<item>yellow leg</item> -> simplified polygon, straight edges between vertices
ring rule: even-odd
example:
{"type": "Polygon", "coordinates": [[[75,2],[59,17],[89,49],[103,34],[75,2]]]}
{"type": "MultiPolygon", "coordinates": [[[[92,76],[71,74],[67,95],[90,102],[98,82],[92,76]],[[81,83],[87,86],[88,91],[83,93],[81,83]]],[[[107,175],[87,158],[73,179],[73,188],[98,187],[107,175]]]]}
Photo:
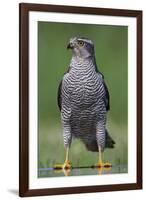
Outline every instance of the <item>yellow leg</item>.
{"type": "Polygon", "coordinates": [[[109,163],[104,163],[102,160],[102,154],[100,146],[99,147],[99,156],[97,166],[99,168],[104,168],[102,167],[106,168],[110,168],[113,166],[109,163]]]}
{"type": "Polygon", "coordinates": [[[99,147],[99,156],[98,160],[97,167],[100,168],[104,166],[104,163],[102,161],[102,154],[100,146],[99,147]]]}
{"type": "Polygon", "coordinates": [[[66,156],[65,161],[63,165],[63,169],[70,169],[71,168],[71,164],[69,160],[69,148],[67,148],[66,151],[66,156]]]}
{"type": "Polygon", "coordinates": [[[69,160],[69,148],[67,148],[66,151],[66,155],[64,164],[58,164],[53,167],[57,170],[61,169],[65,169],[66,170],[71,168],[71,164],[69,160]]]}

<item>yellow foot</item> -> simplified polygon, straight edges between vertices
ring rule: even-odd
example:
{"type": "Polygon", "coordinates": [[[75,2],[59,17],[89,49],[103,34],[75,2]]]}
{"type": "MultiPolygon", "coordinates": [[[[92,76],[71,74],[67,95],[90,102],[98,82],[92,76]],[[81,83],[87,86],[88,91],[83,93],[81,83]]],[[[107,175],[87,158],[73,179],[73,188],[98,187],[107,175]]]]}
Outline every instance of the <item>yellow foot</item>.
{"type": "Polygon", "coordinates": [[[98,168],[111,168],[113,166],[109,163],[104,163],[101,161],[99,161],[95,166],[98,168]]]}
{"type": "Polygon", "coordinates": [[[64,170],[71,169],[71,165],[70,161],[65,161],[65,163],[63,164],[58,164],[54,165],[54,169],[57,170],[59,170],[66,169],[64,170]]]}
{"type": "Polygon", "coordinates": [[[104,163],[104,168],[111,168],[112,166],[112,164],[110,163],[104,163]]]}
{"type": "Polygon", "coordinates": [[[105,164],[101,161],[98,161],[97,166],[97,168],[102,168],[104,165],[105,164]]]}
{"type": "Polygon", "coordinates": [[[71,165],[70,161],[65,161],[65,163],[63,165],[63,169],[68,170],[66,169],[71,169],[71,165]]]}
{"type": "Polygon", "coordinates": [[[54,170],[62,170],[63,169],[63,165],[61,164],[55,164],[54,166],[54,170]]]}

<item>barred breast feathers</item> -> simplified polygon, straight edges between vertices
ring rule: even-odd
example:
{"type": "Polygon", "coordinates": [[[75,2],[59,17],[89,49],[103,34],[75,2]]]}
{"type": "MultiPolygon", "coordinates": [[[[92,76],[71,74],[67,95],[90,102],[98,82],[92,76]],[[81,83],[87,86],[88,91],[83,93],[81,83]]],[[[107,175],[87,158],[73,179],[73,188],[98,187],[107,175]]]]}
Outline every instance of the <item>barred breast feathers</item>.
{"type": "Polygon", "coordinates": [[[62,106],[64,105],[67,115],[68,111],[67,110],[69,106],[71,110],[74,110],[74,115],[81,112],[81,110],[87,109],[88,110],[92,108],[93,108],[93,110],[99,109],[100,111],[102,107],[100,101],[100,100],[104,94],[104,88],[102,82],[102,76],[96,72],[95,68],[91,59],[86,59],[86,61],[81,59],[79,61],[72,59],[69,72],[64,75],[62,86],[62,106]]]}

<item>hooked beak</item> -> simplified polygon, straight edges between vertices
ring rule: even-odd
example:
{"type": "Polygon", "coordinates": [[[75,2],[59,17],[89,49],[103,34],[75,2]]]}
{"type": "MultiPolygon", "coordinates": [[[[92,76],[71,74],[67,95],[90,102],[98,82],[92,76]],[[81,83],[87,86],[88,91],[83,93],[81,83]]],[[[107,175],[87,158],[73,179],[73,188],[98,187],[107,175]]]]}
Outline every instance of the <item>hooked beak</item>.
{"type": "Polygon", "coordinates": [[[67,47],[67,49],[73,49],[73,47],[74,47],[72,43],[69,43],[67,47]]]}

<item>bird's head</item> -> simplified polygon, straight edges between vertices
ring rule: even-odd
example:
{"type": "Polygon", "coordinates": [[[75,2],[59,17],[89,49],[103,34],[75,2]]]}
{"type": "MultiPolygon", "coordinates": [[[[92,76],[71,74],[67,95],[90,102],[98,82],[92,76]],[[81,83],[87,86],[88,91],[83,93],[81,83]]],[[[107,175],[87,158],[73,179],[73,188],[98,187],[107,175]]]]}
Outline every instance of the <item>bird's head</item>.
{"type": "Polygon", "coordinates": [[[73,55],[78,57],[85,58],[93,57],[94,55],[94,46],[93,42],[89,39],[81,37],[73,37],[75,38],[71,38],[67,47],[67,49],[72,49],[73,53],[73,55]]]}

